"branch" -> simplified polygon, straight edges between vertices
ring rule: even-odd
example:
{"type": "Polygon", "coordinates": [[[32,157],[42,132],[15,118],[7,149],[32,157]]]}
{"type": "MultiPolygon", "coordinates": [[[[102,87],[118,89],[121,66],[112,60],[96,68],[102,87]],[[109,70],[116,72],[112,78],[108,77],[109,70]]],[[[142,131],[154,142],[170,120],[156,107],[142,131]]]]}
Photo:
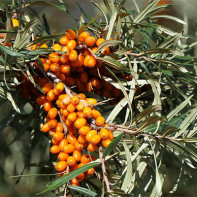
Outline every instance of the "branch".
{"type": "MultiPolygon", "coordinates": [[[[104,181],[106,185],[107,191],[109,193],[111,189],[110,190],[110,185],[109,181],[107,177],[107,174],[104,161],[103,154],[103,149],[101,145],[99,148],[99,157],[101,162],[103,175],[104,181]]],[[[109,197],[111,197],[111,194],[109,194],[109,197]]]]}

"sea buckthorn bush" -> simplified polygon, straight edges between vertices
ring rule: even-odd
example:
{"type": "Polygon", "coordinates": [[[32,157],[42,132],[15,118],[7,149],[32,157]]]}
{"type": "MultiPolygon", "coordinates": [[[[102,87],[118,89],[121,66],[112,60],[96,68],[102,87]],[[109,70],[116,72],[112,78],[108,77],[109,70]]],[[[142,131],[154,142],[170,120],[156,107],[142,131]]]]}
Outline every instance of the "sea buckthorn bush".
{"type": "MultiPolygon", "coordinates": [[[[160,19],[172,20],[177,24],[177,28],[186,24],[183,20],[163,14],[171,5],[172,1],[153,0],[146,3],[141,10],[138,6],[138,2],[133,2],[137,9],[133,12],[127,7],[125,1],[103,1],[103,4],[92,3],[101,13],[103,17],[98,16],[91,18],[79,4],[82,15],[79,19],[73,17],[65,3],[61,0],[57,4],[44,1],[35,1],[28,3],[23,0],[15,2],[8,6],[4,4],[0,5],[0,75],[1,79],[0,88],[1,103],[3,109],[0,127],[3,132],[1,145],[5,147],[5,151],[1,152],[0,172],[5,175],[2,179],[3,185],[8,185],[7,175],[18,183],[22,180],[31,178],[33,184],[40,184],[36,190],[30,191],[28,195],[49,192],[45,195],[70,196],[157,196],[180,195],[180,192],[192,196],[193,192],[182,188],[192,188],[191,180],[195,182],[195,168],[197,162],[196,145],[196,120],[197,114],[196,93],[195,42],[191,42],[186,35],[163,26],[160,19]],[[59,34],[52,34],[46,18],[43,14],[43,21],[37,20],[30,15],[27,9],[34,10],[34,5],[52,6],[66,13],[74,28],[68,28],[65,21],[64,31],[59,34]],[[18,166],[20,161],[20,165],[25,166],[23,170],[18,166]],[[17,133],[13,138],[12,130],[17,133]]],[[[13,188],[12,192],[19,196],[17,189],[13,188]]],[[[187,27],[182,26],[182,32],[187,27]]]]}

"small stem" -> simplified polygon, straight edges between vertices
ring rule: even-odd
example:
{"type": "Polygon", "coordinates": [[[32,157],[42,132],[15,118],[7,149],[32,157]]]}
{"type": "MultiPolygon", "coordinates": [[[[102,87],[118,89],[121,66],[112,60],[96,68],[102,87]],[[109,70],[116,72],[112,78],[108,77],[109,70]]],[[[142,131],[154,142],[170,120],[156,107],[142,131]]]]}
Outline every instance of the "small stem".
{"type": "Polygon", "coordinates": [[[106,185],[107,191],[109,193],[109,197],[113,197],[112,196],[109,192],[111,191],[110,186],[110,184],[108,178],[107,179],[107,174],[104,161],[103,154],[103,149],[101,145],[99,148],[99,157],[101,162],[103,175],[104,181],[106,185]]]}

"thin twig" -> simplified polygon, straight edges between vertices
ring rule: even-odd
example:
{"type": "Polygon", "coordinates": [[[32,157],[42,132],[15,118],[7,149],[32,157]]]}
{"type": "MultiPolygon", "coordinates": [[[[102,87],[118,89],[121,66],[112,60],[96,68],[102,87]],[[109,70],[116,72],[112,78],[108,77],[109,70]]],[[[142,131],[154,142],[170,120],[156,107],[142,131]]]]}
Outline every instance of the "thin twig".
{"type": "Polygon", "coordinates": [[[99,157],[101,162],[103,175],[104,180],[107,190],[107,191],[109,195],[109,197],[113,197],[112,196],[109,192],[111,191],[110,186],[109,179],[108,181],[107,174],[104,161],[105,161],[103,157],[103,149],[101,145],[99,148],[99,157]]]}

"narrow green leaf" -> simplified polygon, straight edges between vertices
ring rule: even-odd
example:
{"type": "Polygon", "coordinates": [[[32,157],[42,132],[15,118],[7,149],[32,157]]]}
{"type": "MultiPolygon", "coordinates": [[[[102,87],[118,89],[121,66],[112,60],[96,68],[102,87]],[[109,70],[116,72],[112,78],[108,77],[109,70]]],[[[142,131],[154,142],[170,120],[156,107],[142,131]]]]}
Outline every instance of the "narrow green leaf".
{"type": "Polygon", "coordinates": [[[54,181],[45,188],[47,189],[45,189],[41,192],[36,195],[39,195],[49,191],[53,190],[59,187],[69,181],[75,177],[91,168],[92,168],[100,164],[100,162],[94,161],[92,162],[91,162],[83,166],[82,167],[75,170],[61,177],[54,181]]]}
{"type": "Polygon", "coordinates": [[[68,187],[72,190],[74,190],[80,193],[90,197],[96,197],[97,193],[94,192],[86,188],[77,186],[68,185],[68,187]]]}
{"type": "Polygon", "coordinates": [[[124,135],[124,133],[122,133],[118,135],[109,145],[106,149],[103,154],[103,158],[104,158],[110,154],[114,149],[116,146],[120,141],[123,137],[124,135]]]}

